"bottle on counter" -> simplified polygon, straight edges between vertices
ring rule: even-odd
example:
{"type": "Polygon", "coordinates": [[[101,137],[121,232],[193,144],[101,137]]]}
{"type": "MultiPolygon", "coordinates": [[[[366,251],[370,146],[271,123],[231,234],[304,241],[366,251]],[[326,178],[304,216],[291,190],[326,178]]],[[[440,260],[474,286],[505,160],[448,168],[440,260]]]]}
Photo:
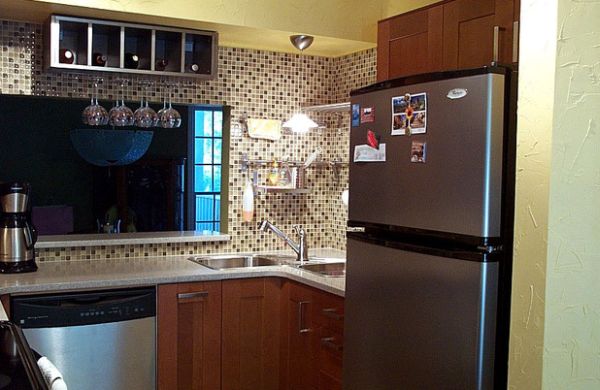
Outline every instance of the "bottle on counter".
{"type": "Polygon", "coordinates": [[[158,60],[155,65],[155,70],[160,71],[164,71],[168,65],[168,60],[163,58],[158,60]]]}
{"type": "Polygon", "coordinates": [[[65,48],[59,50],[59,62],[62,63],[69,64],[73,64],[75,60],[75,53],[68,49],[63,49],[65,48]]]}
{"type": "Polygon", "coordinates": [[[242,200],[243,204],[242,205],[242,218],[244,222],[252,222],[254,215],[254,192],[252,183],[249,179],[246,183],[243,193],[242,200]]]}
{"type": "Polygon", "coordinates": [[[137,69],[139,65],[139,58],[136,54],[127,52],[129,53],[125,53],[124,62],[124,64],[125,68],[130,69],[137,69]]]}
{"type": "Polygon", "coordinates": [[[107,62],[107,56],[99,52],[94,52],[92,55],[92,65],[95,66],[105,66],[107,62]]]}

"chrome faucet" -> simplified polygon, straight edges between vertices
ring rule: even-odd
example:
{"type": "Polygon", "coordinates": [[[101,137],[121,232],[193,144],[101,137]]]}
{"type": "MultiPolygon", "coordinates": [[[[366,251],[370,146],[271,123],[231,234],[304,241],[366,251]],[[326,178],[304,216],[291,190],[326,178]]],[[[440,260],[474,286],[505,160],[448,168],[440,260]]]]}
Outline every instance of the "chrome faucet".
{"type": "Polygon", "coordinates": [[[295,242],[291,239],[282,231],[267,220],[263,220],[259,225],[259,230],[265,232],[269,229],[279,237],[285,241],[287,245],[291,247],[297,255],[297,260],[302,262],[304,261],[308,261],[308,251],[305,239],[306,234],[303,228],[299,225],[294,225],[293,228],[299,236],[299,243],[295,242]]]}

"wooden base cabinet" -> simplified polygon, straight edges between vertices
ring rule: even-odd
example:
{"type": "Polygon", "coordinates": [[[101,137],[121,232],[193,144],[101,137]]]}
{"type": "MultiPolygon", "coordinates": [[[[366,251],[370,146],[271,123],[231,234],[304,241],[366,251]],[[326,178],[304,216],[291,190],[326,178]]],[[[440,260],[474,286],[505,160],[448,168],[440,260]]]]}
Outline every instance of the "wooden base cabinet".
{"type": "Polygon", "coordinates": [[[252,278],[212,282],[203,282],[160,285],[157,290],[158,356],[158,390],[164,390],[312,390],[341,390],[343,339],[344,299],[302,284],[277,278],[252,278]]]}
{"type": "Polygon", "coordinates": [[[219,390],[221,386],[221,282],[211,282],[186,283],[162,285],[158,287],[157,300],[158,341],[157,354],[158,377],[157,381],[159,390],[219,390]]]}
{"type": "Polygon", "coordinates": [[[223,281],[222,323],[222,390],[279,390],[279,361],[280,331],[280,302],[282,281],[277,278],[258,278],[223,281]]]}
{"type": "Polygon", "coordinates": [[[343,298],[293,282],[285,282],[284,291],[285,298],[282,303],[282,360],[281,375],[282,389],[297,390],[317,389],[322,390],[342,389],[343,318],[343,298]]]}

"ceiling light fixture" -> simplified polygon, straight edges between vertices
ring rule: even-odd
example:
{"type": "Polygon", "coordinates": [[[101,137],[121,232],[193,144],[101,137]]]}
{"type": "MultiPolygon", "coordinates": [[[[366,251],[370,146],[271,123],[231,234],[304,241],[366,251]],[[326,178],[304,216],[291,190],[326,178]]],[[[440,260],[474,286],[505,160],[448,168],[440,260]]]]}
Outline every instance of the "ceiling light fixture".
{"type": "MultiPolygon", "coordinates": [[[[318,124],[313,121],[305,114],[301,112],[300,105],[301,92],[300,83],[300,56],[299,54],[297,67],[298,71],[297,84],[299,93],[298,102],[298,109],[289,120],[284,123],[282,127],[291,129],[294,133],[306,133],[312,128],[317,128],[318,124]]],[[[306,35],[293,35],[289,37],[292,45],[301,52],[309,47],[313,43],[314,37],[306,35]]]]}

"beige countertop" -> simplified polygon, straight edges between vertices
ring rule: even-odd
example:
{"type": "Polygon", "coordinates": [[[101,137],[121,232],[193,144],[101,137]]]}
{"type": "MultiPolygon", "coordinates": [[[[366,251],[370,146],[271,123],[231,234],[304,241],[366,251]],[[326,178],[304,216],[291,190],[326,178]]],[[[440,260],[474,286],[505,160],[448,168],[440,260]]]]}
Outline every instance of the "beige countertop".
{"type": "MultiPolygon", "coordinates": [[[[189,261],[187,256],[176,256],[95,260],[75,260],[59,262],[42,262],[38,264],[38,272],[0,275],[0,294],[16,294],[89,289],[97,289],[153,285],[169,283],[234,279],[256,277],[282,277],[300,282],[340,296],[344,296],[345,278],[327,278],[311,272],[298,269],[288,265],[222,270],[213,270],[189,261]]],[[[315,253],[314,256],[344,258],[344,252],[328,250],[315,253]]]]}

